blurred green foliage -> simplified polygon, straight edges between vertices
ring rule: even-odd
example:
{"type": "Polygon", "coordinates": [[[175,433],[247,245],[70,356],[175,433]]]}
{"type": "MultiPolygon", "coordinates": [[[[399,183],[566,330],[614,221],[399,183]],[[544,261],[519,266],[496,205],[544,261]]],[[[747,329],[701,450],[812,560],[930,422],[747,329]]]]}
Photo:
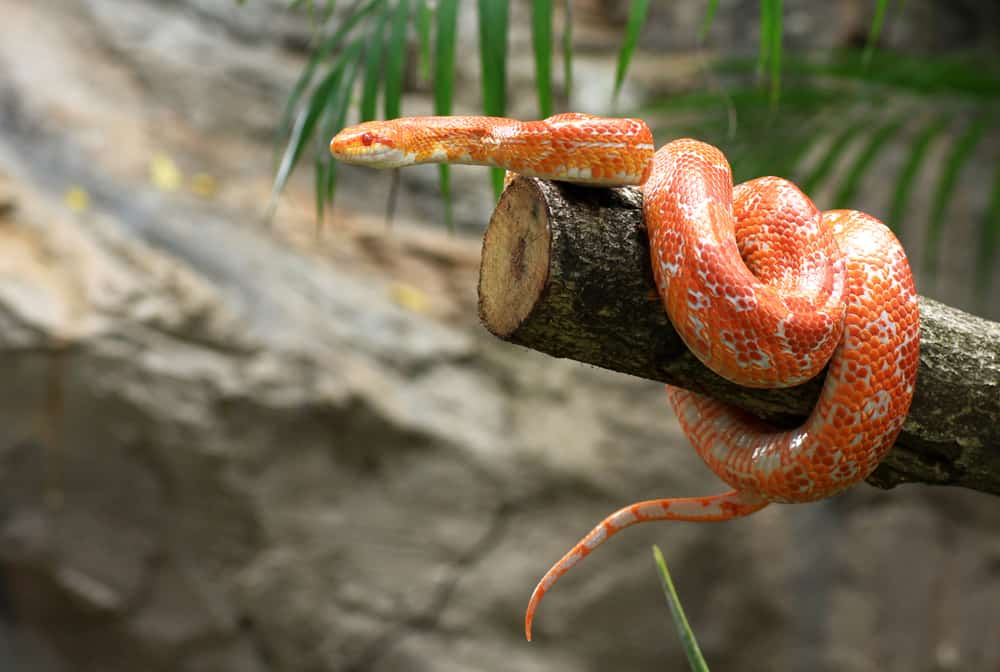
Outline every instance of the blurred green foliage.
{"type": "MultiPolygon", "coordinates": [[[[782,0],[760,0],[760,41],[757,58],[723,59],[705,64],[714,86],[668,97],[628,112],[647,120],[660,137],[696,136],[721,147],[730,159],[737,181],[774,173],[794,180],[824,207],[850,207],[867,180],[887,181],[891,195],[886,222],[896,230],[921,236],[925,246],[918,265],[928,283],[934,282],[950,206],[969,162],[995,139],[1000,111],[1000,67],[984,58],[904,55],[877,49],[890,1],[873,0],[868,42],[863,49],[819,54],[788,54],[782,47],[782,0]],[[915,185],[931,180],[935,184],[929,208],[914,209],[915,185]],[[886,161],[886,156],[903,148],[903,161],[886,161]]],[[[384,118],[400,116],[406,51],[413,46],[419,58],[417,76],[433,89],[435,114],[452,113],[459,12],[475,11],[477,20],[483,113],[500,116],[506,113],[509,0],[477,0],[476,4],[449,0],[354,0],[345,7],[330,0],[289,0],[289,7],[308,14],[316,28],[312,54],[290,96],[279,126],[274,196],[278,195],[311,144],[315,163],[316,208],[319,219],[336,192],[336,167],[325,147],[356,107],[358,121],[373,118],[381,95],[384,118]]],[[[531,27],[539,117],[558,111],[555,100],[568,100],[572,81],[572,0],[532,0],[531,27]],[[561,47],[564,83],[558,92],[551,73],[555,48],[561,47]],[[553,29],[555,12],[562,12],[561,35],[553,29]]],[[[975,292],[984,301],[1000,237],[1000,168],[995,167],[988,207],[975,215],[976,241],[975,292]]],[[[618,95],[646,21],[649,0],[630,0],[608,107],[618,95]]],[[[449,168],[439,167],[446,222],[451,226],[449,168]]],[[[705,39],[717,14],[718,0],[706,0],[700,38],[705,39]]],[[[492,170],[493,189],[499,190],[503,174],[492,170]]]]}

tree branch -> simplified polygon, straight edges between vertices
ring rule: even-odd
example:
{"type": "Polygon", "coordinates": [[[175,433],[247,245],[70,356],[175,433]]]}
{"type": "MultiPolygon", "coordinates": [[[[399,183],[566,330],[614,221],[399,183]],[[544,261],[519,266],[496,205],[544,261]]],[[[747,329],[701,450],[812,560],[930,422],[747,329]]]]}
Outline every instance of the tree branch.
{"type": "MultiPolygon", "coordinates": [[[[740,387],[709,371],[688,351],[672,327],[655,293],[638,189],[595,189],[520,177],[502,194],[484,239],[479,289],[480,317],[486,328],[501,339],[546,353],[694,390],[736,405],[783,427],[798,424],[814,405],[822,384],[822,374],[804,385],[780,390],[759,390],[740,387]]],[[[1000,495],[1000,325],[921,297],[921,352],[917,386],[909,418],[892,452],[867,481],[884,489],[906,482],[950,484],[1000,495]]]]}

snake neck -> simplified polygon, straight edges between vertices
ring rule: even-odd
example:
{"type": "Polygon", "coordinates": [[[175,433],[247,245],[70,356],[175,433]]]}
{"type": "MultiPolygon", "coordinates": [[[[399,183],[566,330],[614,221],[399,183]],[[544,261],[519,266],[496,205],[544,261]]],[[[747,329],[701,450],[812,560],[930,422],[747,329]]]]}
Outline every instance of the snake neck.
{"type": "Polygon", "coordinates": [[[619,186],[642,183],[648,175],[653,152],[652,135],[644,123],[633,119],[609,119],[568,112],[538,121],[521,121],[498,117],[413,117],[363,123],[340,132],[331,142],[330,148],[335,158],[343,162],[380,168],[395,168],[424,163],[444,163],[495,166],[520,174],[596,186],[619,186]]]}

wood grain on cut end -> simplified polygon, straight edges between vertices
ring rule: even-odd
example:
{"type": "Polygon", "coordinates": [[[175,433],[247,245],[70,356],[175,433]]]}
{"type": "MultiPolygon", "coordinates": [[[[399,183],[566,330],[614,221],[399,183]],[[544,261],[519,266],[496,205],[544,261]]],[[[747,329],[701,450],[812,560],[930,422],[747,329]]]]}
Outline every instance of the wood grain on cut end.
{"type": "Polygon", "coordinates": [[[547,284],[551,238],[548,213],[534,181],[519,179],[513,181],[503,193],[492,217],[484,238],[479,286],[479,312],[481,321],[492,334],[504,339],[509,339],[527,319],[537,304],[547,284]]]}

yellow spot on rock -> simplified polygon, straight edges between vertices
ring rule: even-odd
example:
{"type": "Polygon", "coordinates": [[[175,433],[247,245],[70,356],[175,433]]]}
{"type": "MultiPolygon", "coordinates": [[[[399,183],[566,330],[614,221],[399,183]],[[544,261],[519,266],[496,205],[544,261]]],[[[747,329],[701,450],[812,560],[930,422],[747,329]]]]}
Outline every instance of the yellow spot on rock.
{"type": "Polygon", "coordinates": [[[196,173],[191,177],[190,187],[191,191],[197,195],[206,198],[210,198],[214,196],[218,190],[218,181],[214,176],[207,173],[196,173]]]}
{"type": "Polygon", "coordinates": [[[165,191],[175,191],[180,187],[182,180],[182,174],[173,160],[168,156],[164,154],[157,154],[152,157],[149,167],[151,182],[159,189],[165,191]]]}
{"type": "Polygon", "coordinates": [[[393,302],[402,307],[413,312],[424,313],[429,309],[430,302],[427,294],[414,286],[401,283],[396,283],[390,287],[390,297],[393,302]]]}
{"type": "Polygon", "coordinates": [[[82,212],[88,210],[90,203],[90,197],[88,192],[81,187],[77,186],[73,186],[66,191],[64,195],[64,200],[67,206],[75,212],[82,212]]]}

